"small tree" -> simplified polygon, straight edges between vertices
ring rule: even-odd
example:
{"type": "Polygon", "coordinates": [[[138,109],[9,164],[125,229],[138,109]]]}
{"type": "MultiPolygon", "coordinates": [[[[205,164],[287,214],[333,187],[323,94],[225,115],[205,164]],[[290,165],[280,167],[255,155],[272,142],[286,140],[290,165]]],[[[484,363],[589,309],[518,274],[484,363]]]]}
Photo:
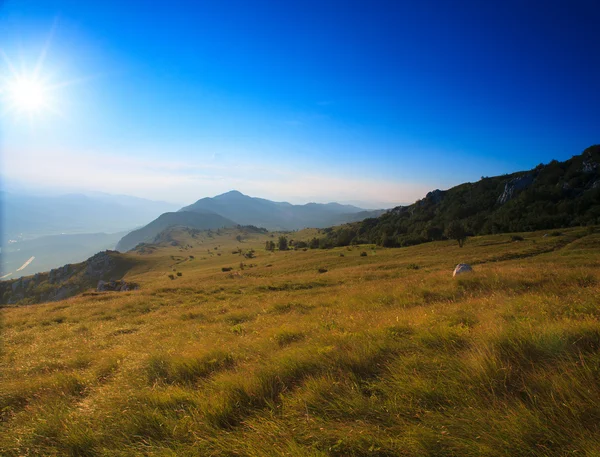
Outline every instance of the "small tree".
{"type": "Polygon", "coordinates": [[[463,225],[458,221],[452,221],[448,226],[446,230],[446,235],[449,239],[453,239],[457,241],[460,247],[464,247],[463,246],[467,238],[466,230],[463,225]]]}
{"type": "Polygon", "coordinates": [[[283,251],[288,250],[288,241],[287,237],[283,236],[280,236],[278,242],[278,246],[280,251],[283,251]]]}

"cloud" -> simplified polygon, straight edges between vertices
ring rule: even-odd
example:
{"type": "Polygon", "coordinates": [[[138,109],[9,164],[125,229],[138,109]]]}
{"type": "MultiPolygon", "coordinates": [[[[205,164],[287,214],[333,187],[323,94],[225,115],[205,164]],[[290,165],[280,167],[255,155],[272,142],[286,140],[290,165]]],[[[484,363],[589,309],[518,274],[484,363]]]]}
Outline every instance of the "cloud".
{"type": "Polygon", "coordinates": [[[255,159],[250,163],[196,160],[171,160],[156,158],[137,158],[129,156],[94,152],[80,153],[57,151],[42,154],[29,150],[5,152],[3,159],[3,174],[11,180],[36,188],[47,187],[66,192],[97,191],[181,202],[191,202],[206,196],[211,196],[234,189],[239,190],[249,195],[296,203],[304,203],[317,200],[321,202],[354,200],[386,202],[391,206],[421,198],[430,188],[422,184],[369,179],[321,173],[315,174],[262,163],[255,159]]]}

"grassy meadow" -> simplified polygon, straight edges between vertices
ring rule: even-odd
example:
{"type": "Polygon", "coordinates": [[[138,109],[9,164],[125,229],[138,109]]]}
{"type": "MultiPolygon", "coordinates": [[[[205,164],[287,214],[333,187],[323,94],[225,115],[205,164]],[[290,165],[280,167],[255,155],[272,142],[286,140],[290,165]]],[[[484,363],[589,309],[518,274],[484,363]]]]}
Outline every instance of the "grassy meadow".
{"type": "MultiPolygon", "coordinates": [[[[323,250],[268,252],[264,247],[271,234],[244,235],[240,243],[234,230],[196,236],[182,230],[171,235],[180,245],[168,243],[129,255],[136,265],[123,278],[140,284],[139,291],[97,293],[92,291],[60,302],[3,308],[0,407],[0,455],[7,456],[471,456],[600,456],[600,234],[581,227],[544,237],[545,232],[523,233],[521,242],[506,234],[471,238],[462,249],[450,241],[429,243],[408,248],[386,249],[361,246],[323,250]],[[460,262],[471,263],[475,273],[452,279],[453,267],[460,262]],[[254,258],[244,257],[253,248],[254,258]]],[[[289,238],[309,240],[315,233],[308,231],[290,234],[289,238]]]]}

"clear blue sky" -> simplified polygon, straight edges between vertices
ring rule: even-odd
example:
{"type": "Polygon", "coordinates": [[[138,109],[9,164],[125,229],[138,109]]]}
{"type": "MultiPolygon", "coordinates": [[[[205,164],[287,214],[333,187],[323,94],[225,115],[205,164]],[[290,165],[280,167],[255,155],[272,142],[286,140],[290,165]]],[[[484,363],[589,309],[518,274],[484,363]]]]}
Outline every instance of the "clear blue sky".
{"type": "Polygon", "coordinates": [[[52,88],[47,111],[26,117],[4,109],[2,116],[2,178],[16,187],[51,187],[63,191],[98,190],[187,203],[234,188],[252,195],[295,202],[341,200],[380,203],[411,202],[433,188],[446,188],[458,183],[532,167],[555,158],[563,160],[600,141],[600,42],[597,31],[600,20],[600,3],[594,0],[549,1],[242,1],[152,2],[8,0],[0,8],[0,47],[6,56],[2,69],[3,80],[12,78],[7,62],[24,74],[32,71],[45,45],[49,44],[40,73],[52,88]]]}

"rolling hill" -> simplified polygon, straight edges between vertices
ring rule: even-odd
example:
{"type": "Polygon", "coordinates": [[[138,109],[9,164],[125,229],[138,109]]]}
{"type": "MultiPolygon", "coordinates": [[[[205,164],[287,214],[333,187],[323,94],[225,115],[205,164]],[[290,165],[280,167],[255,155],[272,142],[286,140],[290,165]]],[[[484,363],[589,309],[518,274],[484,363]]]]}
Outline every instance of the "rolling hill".
{"type": "Polygon", "coordinates": [[[147,225],[124,236],[118,243],[116,247],[118,251],[124,252],[132,249],[140,243],[147,242],[152,242],[154,238],[166,229],[175,226],[183,226],[202,230],[211,229],[216,229],[224,227],[234,227],[236,223],[218,214],[207,211],[202,212],[198,211],[193,212],[187,211],[180,211],[178,212],[171,212],[163,214],[147,225]]]}

